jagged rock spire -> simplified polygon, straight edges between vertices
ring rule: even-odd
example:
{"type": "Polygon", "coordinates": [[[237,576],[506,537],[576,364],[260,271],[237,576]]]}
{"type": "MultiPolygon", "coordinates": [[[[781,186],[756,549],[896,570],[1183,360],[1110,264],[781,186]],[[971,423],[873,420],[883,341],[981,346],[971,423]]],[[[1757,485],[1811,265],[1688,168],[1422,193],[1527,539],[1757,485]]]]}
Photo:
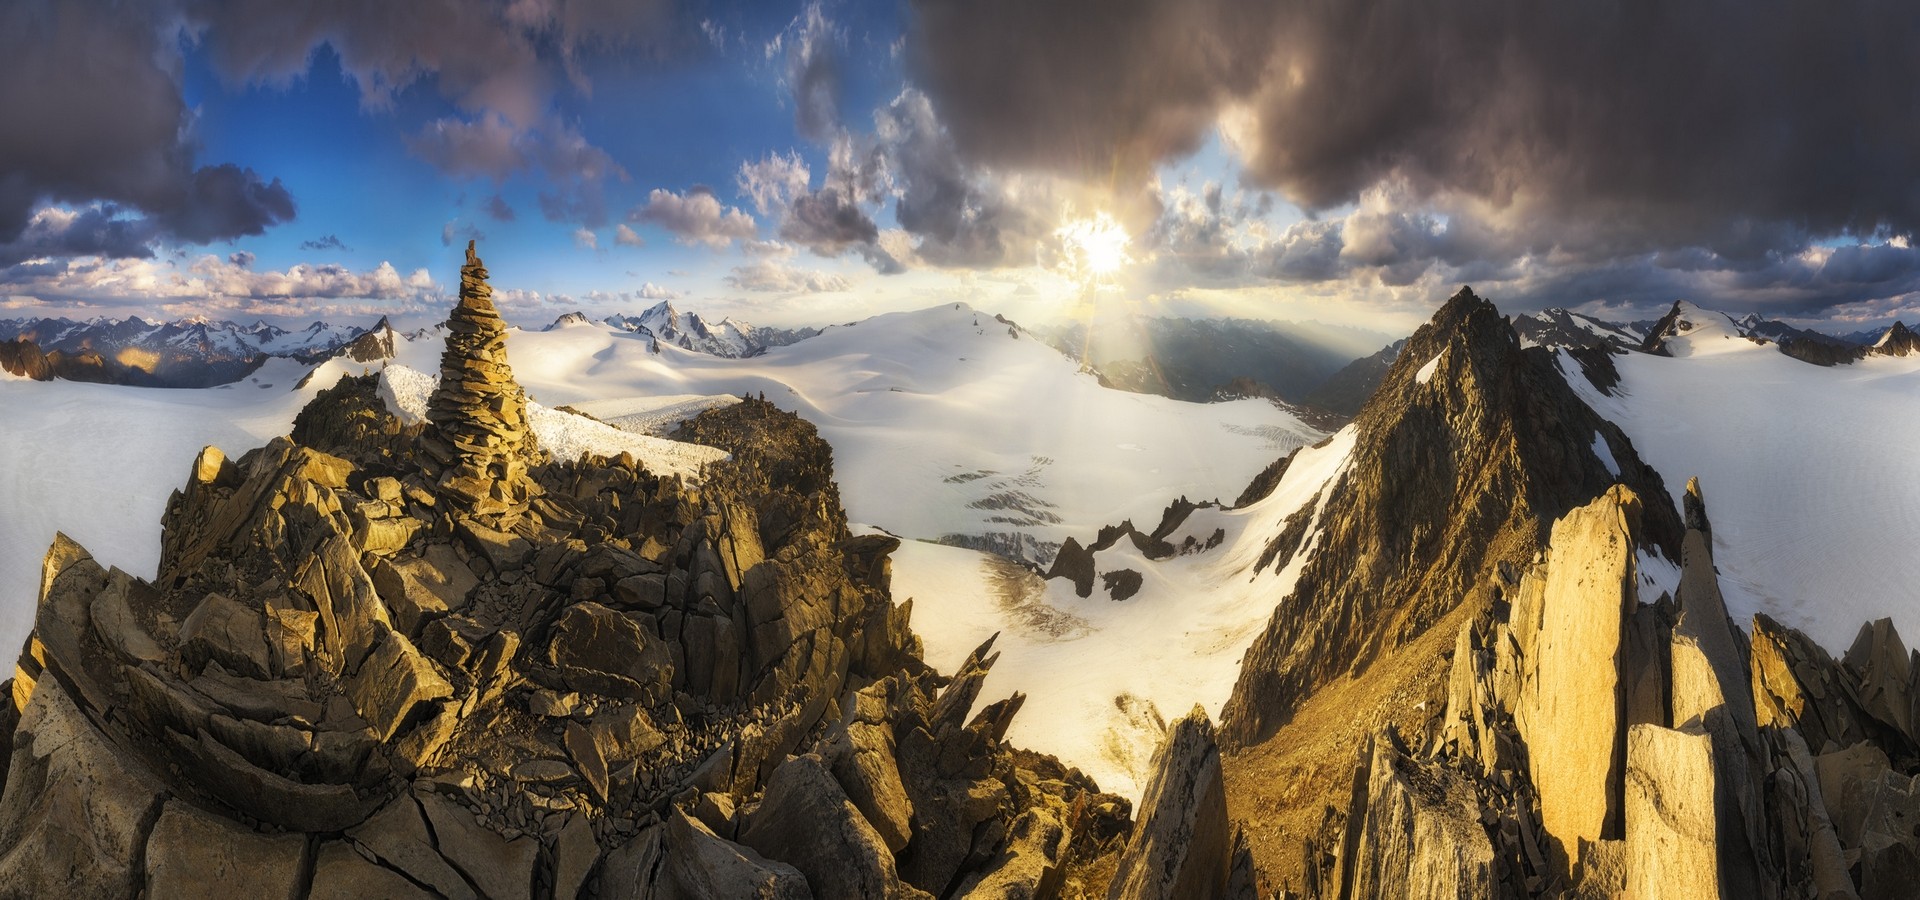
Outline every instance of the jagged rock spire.
{"type": "Polygon", "coordinates": [[[430,400],[427,416],[431,426],[425,445],[432,458],[441,465],[440,487],[472,503],[476,512],[503,511],[527,500],[531,486],[525,470],[539,456],[534,436],[527,424],[524,390],[515,382],[507,358],[504,322],[493,307],[486,269],[470,240],[461,274],[459,301],[447,320],[448,336],[441,363],[440,382],[430,400]]]}

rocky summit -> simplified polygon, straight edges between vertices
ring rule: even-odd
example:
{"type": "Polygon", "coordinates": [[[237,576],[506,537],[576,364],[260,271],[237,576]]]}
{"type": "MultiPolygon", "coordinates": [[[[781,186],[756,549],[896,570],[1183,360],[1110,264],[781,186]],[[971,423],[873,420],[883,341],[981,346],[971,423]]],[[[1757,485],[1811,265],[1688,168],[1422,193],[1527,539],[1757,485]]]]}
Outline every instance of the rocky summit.
{"type": "Polygon", "coordinates": [[[373,377],[345,378],[313,399],[288,436],[234,458],[207,447],[167,506],[159,574],[151,582],[102,565],[64,536],[46,554],[35,626],[0,708],[0,726],[14,734],[0,794],[0,897],[776,898],[1252,896],[1251,856],[1228,828],[1217,746],[1203,715],[1181,723],[1164,749],[1141,817],[1075,770],[1004,741],[1022,696],[985,701],[982,684],[998,658],[989,641],[951,675],[931,671],[889,586],[893,538],[849,534],[826,446],[807,423],[757,400],[706,412],[676,434],[730,453],[695,482],[655,475],[631,457],[550,460],[532,445],[479,259],[470,250],[430,422],[406,427],[385,408],[373,377]]]}

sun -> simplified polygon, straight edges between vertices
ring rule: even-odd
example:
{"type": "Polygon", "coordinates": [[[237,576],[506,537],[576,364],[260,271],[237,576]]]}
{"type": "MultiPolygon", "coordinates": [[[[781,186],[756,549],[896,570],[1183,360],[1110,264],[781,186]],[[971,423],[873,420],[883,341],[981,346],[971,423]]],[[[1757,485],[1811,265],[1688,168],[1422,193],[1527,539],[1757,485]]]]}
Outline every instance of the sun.
{"type": "Polygon", "coordinates": [[[1100,212],[1092,216],[1071,221],[1056,230],[1054,234],[1063,244],[1069,269],[1088,276],[1093,280],[1114,274],[1132,260],[1127,252],[1131,239],[1124,227],[1108,213],[1100,212]]]}

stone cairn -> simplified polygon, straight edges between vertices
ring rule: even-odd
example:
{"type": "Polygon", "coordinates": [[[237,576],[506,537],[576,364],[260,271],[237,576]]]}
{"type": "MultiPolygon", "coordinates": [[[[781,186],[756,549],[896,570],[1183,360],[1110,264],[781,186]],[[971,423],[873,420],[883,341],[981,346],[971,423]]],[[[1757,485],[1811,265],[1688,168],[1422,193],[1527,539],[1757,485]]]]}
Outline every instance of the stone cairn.
{"type": "Polygon", "coordinates": [[[431,425],[423,445],[434,463],[440,465],[439,487],[471,503],[473,513],[501,513],[524,504],[536,489],[527,475],[528,465],[538,461],[537,441],[528,424],[524,391],[514,380],[507,358],[504,324],[492,304],[486,271],[470,240],[461,274],[459,301],[447,320],[448,336],[441,363],[440,382],[430,400],[427,417],[431,425]]]}

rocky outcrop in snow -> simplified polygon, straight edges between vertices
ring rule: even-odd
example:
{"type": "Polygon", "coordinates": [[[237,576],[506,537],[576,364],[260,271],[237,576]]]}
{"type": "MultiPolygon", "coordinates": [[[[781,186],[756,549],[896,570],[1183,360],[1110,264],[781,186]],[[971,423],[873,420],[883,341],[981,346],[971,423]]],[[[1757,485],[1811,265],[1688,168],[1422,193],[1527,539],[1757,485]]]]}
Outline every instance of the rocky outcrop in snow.
{"type": "Polygon", "coordinates": [[[1870,353],[1877,355],[1903,357],[1920,353],[1920,336],[1902,322],[1896,321],[1879,339],[1870,349],[1870,353]]]}
{"type": "Polygon", "coordinates": [[[928,669],[887,584],[892,538],[849,536],[826,448],[811,426],[758,400],[709,411],[678,433],[730,452],[696,484],[648,472],[629,458],[524,459],[523,470],[497,468],[520,436],[500,413],[518,394],[485,311],[484,270],[470,258],[445,369],[460,386],[427,425],[402,425],[374,395],[373,379],[343,379],[304,410],[294,433],[233,460],[208,447],[167,509],[159,575],[152,583],[102,566],[64,537],[48,553],[35,628],[0,707],[13,750],[0,791],[0,894],[19,896],[474,897],[1022,897],[1101,893],[1131,831],[1128,805],[1057,762],[1005,744],[1021,695],[975,707],[995,660],[989,641],[951,678],[928,669]],[[494,483],[511,474],[529,488],[474,493],[442,476],[443,467],[494,483]]]}

